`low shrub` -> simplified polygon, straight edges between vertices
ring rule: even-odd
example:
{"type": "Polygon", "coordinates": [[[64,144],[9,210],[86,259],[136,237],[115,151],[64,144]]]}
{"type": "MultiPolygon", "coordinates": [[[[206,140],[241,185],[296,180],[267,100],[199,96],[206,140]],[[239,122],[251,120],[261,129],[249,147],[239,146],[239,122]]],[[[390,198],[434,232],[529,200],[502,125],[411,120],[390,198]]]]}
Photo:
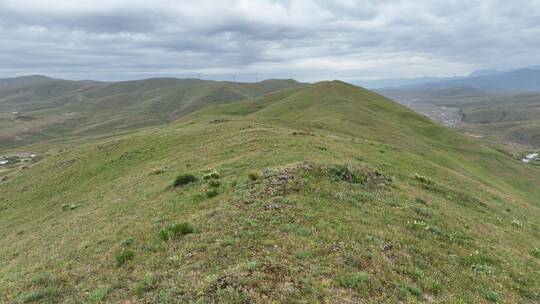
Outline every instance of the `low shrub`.
{"type": "Polygon", "coordinates": [[[414,178],[422,183],[429,185],[433,185],[436,183],[427,177],[420,175],[417,173],[415,173],[414,176],[414,178]]]}
{"type": "Polygon", "coordinates": [[[188,223],[183,222],[185,223],[181,223],[169,226],[159,231],[159,238],[165,241],[170,240],[177,239],[185,235],[189,234],[194,233],[194,228],[188,223]]]}
{"type": "Polygon", "coordinates": [[[427,201],[419,197],[416,197],[415,200],[415,202],[423,205],[427,205],[427,201]]]}
{"type": "Polygon", "coordinates": [[[350,275],[343,275],[339,277],[338,278],[338,282],[340,286],[346,288],[353,289],[361,287],[361,283],[362,284],[368,281],[369,277],[368,273],[364,272],[356,272],[350,275]]]}
{"type": "Polygon", "coordinates": [[[293,135],[297,136],[298,135],[311,136],[315,136],[315,133],[311,132],[303,131],[293,131],[292,134],[293,135]]]}
{"type": "Polygon", "coordinates": [[[100,289],[96,289],[90,292],[86,303],[91,304],[93,304],[102,303],[109,291],[107,288],[98,288],[100,289]]]}
{"type": "Polygon", "coordinates": [[[221,182],[219,180],[215,179],[211,179],[208,181],[208,185],[213,188],[218,188],[221,184],[221,182]]]}
{"type": "Polygon", "coordinates": [[[248,173],[248,178],[250,181],[254,181],[259,180],[261,176],[260,175],[259,173],[255,172],[252,172],[248,173]]]}
{"type": "Polygon", "coordinates": [[[297,258],[301,260],[306,260],[310,259],[313,255],[313,253],[309,251],[299,251],[295,253],[296,258],[297,258]]]}
{"type": "Polygon", "coordinates": [[[216,123],[214,124],[228,122],[231,120],[224,118],[220,118],[210,121],[210,123],[216,123]]]}
{"type": "Polygon", "coordinates": [[[123,252],[115,257],[117,267],[120,267],[129,261],[133,260],[135,254],[134,253],[132,250],[124,250],[123,252]]]}
{"type": "Polygon", "coordinates": [[[349,166],[345,165],[335,165],[329,169],[329,172],[332,178],[337,181],[343,181],[351,183],[361,183],[362,179],[356,175],[354,171],[349,166]]]}
{"type": "Polygon", "coordinates": [[[422,290],[416,286],[415,285],[405,284],[400,284],[398,290],[399,288],[399,293],[401,298],[403,298],[407,297],[407,294],[410,294],[418,298],[422,295],[422,290]]]}
{"type": "Polygon", "coordinates": [[[215,170],[213,170],[208,173],[202,176],[204,180],[220,179],[220,173],[215,170]]]}
{"type": "Polygon", "coordinates": [[[499,296],[496,292],[486,289],[481,289],[480,292],[484,297],[487,300],[491,302],[498,302],[499,300],[499,296]]]}
{"type": "Polygon", "coordinates": [[[365,235],[363,239],[365,240],[363,241],[370,243],[375,241],[376,239],[376,237],[370,234],[366,234],[368,235],[365,235]]]}
{"type": "Polygon", "coordinates": [[[57,302],[59,297],[61,297],[62,291],[60,287],[56,286],[49,286],[37,289],[27,293],[20,294],[16,299],[16,303],[33,303],[38,302],[49,303],[53,303],[57,302]]]}
{"type": "Polygon", "coordinates": [[[219,193],[217,189],[208,189],[206,192],[206,196],[209,198],[211,198],[216,197],[219,193]]]}
{"type": "Polygon", "coordinates": [[[244,265],[244,269],[251,272],[255,270],[259,267],[259,263],[256,261],[247,261],[244,265]]]}
{"type": "Polygon", "coordinates": [[[183,186],[197,181],[197,178],[192,174],[182,174],[178,176],[177,176],[173,184],[175,188],[176,187],[183,186]]]}
{"type": "Polygon", "coordinates": [[[62,297],[63,287],[65,282],[46,273],[35,275],[30,281],[28,287],[35,288],[29,292],[23,293],[18,295],[16,299],[16,303],[33,303],[37,302],[44,303],[55,303],[60,301],[58,300],[62,297]]]}
{"type": "Polygon", "coordinates": [[[523,226],[521,222],[516,219],[513,219],[511,223],[512,225],[512,226],[520,228],[523,226]]]}
{"type": "Polygon", "coordinates": [[[43,274],[34,275],[36,276],[32,277],[30,281],[31,285],[36,286],[43,286],[54,285],[58,282],[53,277],[46,273],[41,273],[43,274]]]}
{"type": "Polygon", "coordinates": [[[319,176],[323,176],[337,182],[344,182],[354,184],[358,184],[368,188],[378,188],[387,186],[392,184],[393,178],[390,176],[384,174],[377,169],[366,166],[356,166],[348,164],[334,164],[336,165],[324,166],[316,166],[313,171],[319,176]]]}
{"type": "Polygon", "coordinates": [[[430,211],[424,208],[416,207],[414,207],[413,210],[416,214],[422,217],[426,218],[430,218],[432,216],[430,211]]]}
{"type": "Polygon", "coordinates": [[[158,169],[154,170],[150,173],[153,175],[159,175],[165,173],[165,170],[163,169],[158,169]]]}
{"type": "Polygon", "coordinates": [[[151,291],[157,288],[158,280],[155,276],[151,275],[146,277],[135,285],[133,289],[133,292],[138,295],[143,295],[143,294],[151,291]]]}
{"type": "Polygon", "coordinates": [[[133,244],[134,240],[135,239],[131,236],[127,238],[122,242],[123,247],[124,246],[129,246],[133,244]]]}
{"type": "Polygon", "coordinates": [[[535,247],[535,249],[534,247],[531,253],[534,257],[539,258],[540,258],[540,248],[535,247]]]}
{"type": "Polygon", "coordinates": [[[168,240],[169,240],[169,231],[166,229],[161,229],[158,234],[160,239],[165,241],[168,240]]]}

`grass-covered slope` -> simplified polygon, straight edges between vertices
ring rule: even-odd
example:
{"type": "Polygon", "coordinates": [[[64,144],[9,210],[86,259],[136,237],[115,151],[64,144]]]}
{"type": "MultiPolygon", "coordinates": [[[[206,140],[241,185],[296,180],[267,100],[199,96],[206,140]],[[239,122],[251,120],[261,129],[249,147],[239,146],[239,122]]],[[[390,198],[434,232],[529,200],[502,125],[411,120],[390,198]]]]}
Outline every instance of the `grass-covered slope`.
{"type": "Polygon", "coordinates": [[[273,302],[296,303],[391,303],[402,302],[453,303],[537,303],[540,299],[540,239],[538,170],[444,128],[376,94],[341,82],[323,82],[298,89],[278,92],[252,100],[206,108],[189,115],[164,128],[147,129],[128,136],[88,143],[48,157],[0,185],[0,260],[0,293],[4,302],[85,302],[236,303],[273,302]]]}
{"type": "Polygon", "coordinates": [[[86,81],[71,81],[39,78],[40,81],[11,82],[10,85],[0,86],[0,127],[3,131],[0,135],[0,149],[21,146],[50,139],[68,138],[130,130],[141,127],[164,124],[210,104],[228,103],[258,96],[274,91],[298,87],[303,85],[293,80],[267,80],[256,83],[242,83],[207,81],[194,79],[161,78],[111,83],[105,83],[86,81]]]}

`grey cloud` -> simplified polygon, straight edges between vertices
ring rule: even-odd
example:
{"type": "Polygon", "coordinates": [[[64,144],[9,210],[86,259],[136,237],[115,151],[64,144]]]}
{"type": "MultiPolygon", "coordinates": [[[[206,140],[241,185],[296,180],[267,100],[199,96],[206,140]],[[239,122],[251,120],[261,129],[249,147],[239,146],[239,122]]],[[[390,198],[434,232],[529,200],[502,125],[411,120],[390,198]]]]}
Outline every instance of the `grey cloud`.
{"type": "Polygon", "coordinates": [[[43,0],[0,0],[0,77],[36,73],[73,78],[122,79],[166,75],[191,76],[199,72],[209,78],[220,79],[232,74],[265,77],[293,77],[306,81],[331,78],[352,79],[433,75],[440,76],[466,73],[476,68],[507,68],[538,64],[537,50],[540,44],[540,5],[537,1],[430,1],[426,0],[414,1],[354,1],[350,0],[328,1],[311,1],[301,0],[279,1],[258,0],[177,2],[165,1],[114,0],[104,1],[60,1],[55,5],[43,0]]]}

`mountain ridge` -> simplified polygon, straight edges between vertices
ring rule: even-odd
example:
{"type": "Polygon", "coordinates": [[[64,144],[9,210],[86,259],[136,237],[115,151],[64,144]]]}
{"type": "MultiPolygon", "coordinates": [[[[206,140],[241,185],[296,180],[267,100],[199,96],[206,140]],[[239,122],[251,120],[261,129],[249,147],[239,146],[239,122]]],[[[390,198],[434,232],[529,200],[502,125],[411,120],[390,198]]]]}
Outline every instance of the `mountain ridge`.
{"type": "Polygon", "coordinates": [[[507,71],[497,70],[481,70],[475,71],[466,76],[442,77],[428,77],[396,79],[385,79],[369,81],[359,81],[354,83],[364,85],[372,89],[431,89],[457,87],[473,87],[480,90],[496,92],[531,91],[540,91],[540,86],[538,80],[540,77],[540,70],[533,66],[525,68],[508,70],[507,71]]]}
{"type": "Polygon", "coordinates": [[[24,84],[19,83],[0,87],[0,128],[9,128],[8,132],[0,135],[0,149],[20,146],[47,139],[53,140],[63,136],[78,136],[86,134],[101,134],[166,123],[211,103],[230,102],[253,97],[279,90],[301,86],[304,84],[291,80],[267,80],[256,83],[241,83],[210,81],[194,79],[159,78],[111,83],[47,79],[36,83],[24,84]]]}
{"type": "Polygon", "coordinates": [[[55,80],[55,79],[46,76],[40,75],[28,75],[26,76],[22,76],[10,78],[0,78],[0,87],[3,86],[24,85],[35,84],[43,82],[55,80]]]}

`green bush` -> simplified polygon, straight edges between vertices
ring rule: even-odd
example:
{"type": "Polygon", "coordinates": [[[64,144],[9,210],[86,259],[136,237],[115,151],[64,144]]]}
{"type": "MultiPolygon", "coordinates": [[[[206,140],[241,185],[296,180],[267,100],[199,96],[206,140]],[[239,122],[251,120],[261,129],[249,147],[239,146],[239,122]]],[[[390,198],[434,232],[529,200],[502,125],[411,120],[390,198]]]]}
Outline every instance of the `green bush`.
{"type": "Polygon", "coordinates": [[[539,258],[540,258],[540,248],[535,247],[535,249],[534,247],[531,253],[534,257],[539,258]]]}
{"type": "Polygon", "coordinates": [[[217,197],[216,196],[220,193],[215,189],[210,189],[206,191],[206,196],[209,198],[217,197]]]}
{"type": "Polygon", "coordinates": [[[250,172],[248,175],[248,179],[251,181],[255,181],[260,179],[260,174],[256,172],[250,172]]]}
{"type": "Polygon", "coordinates": [[[176,236],[177,235],[183,235],[190,234],[194,232],[194,228],[188,223],[180,223],[182,224],[177,224],[170,227],[170,231],[176,236]]]}
{"type": "Polygon", "coordinates": [[[36,286],[46,286],[57,283],[56,282],[56,280],[48,274],[46,273],[41,273],[43,274],[39,274],[32,277],[30,281],[31,285],[36,286]]]}
{"type": "Polygon", "coordinates": [[[491,302],[495,302],[499,301],[499,296],[497,293],[487,289],[481,289],[480,291],[482,295],[483,295],[485,299],[491,302]]]}
{"type": "Polygon", "coordinates": [[[134,252],[130,250],[125,250],[119,255],[118,255],[115,257],[116,261],[116,266],[119,267],[123,265],[127,262],[133,260],[134,256],[134,252]]]}
{"type": "Polygon", "coordinates": [[[426,218],[430,218],[432,216],[430,211],[424,208],[416,207],[414,207],[413,210],[415,213],[422,217],[426,218]]]}
{"type": "Polygon", "coordinates": [[[177,176],[173,184],[175,188],[176,187],[183,186],[197,181],[197,178],[192,174],[183,174],[178,176],[177,176]]]}
{"type": "Polygon", "coordinates": [[[135,239],[131,236],[127,238],[122,242],[123,247],[124,246],[129,246],[133,244],[134,240],[135,239]]]}
{"type": "Polygon", "coordinates": [[[166,229],[161,229],[158,234],[160,239],[165,241],[168,240],[169,240],[169,231],[166,229]]]}
{"type": "Polygon", "coordinates": [[[435,184],[434,181],[433,181],[427,177],[420,175],[417,173],[415,173],[414,176],[414,178],[422,183],[429,185],[433,185],[435,184]]]}
{"type": "Polygon", "coordinates": [[[47,286],[49,287],[40,288],[27,293],[22,294],[17,297],[16,300],[17,303],[33,303],[37,302],[52,303],[57,302],[58,298],[61,296],[62,292],[61,288],[57,286],[47,286]]]}
{"type": "Polygon", "coordinates": [[[416,197],[415,200],[415,202],[423,205],[427,205],[427,201],[419,197],[416,197]]]}
{"type": "Polygon", "coordinates": [[[159,175],[165,173],[165,170],[163,169],[157,169],[153,171],[150,173],[153,175],[159,175]]]}
{"type": "Polygon", "coordinates": [[[142,295],[155,289],[156,289],[158,283],[158,279],[154,276],[147,276],[141,281],[137,283],[136,284],[133,289],[133,292],[138,295],[142,295]]]}
{"type": "Polygon", "coordinates": [[[251,272],[255,270],[259,267],[259,263],[256,261],[246,261],[244,265],[244,269],[251,272]]]}
{"type": "Polygon", "coordinates": [[[90,292],[86,303],[91,304],[95,304],[100,303],[104,300],[106,296],[109,291],[107,288],[98,288],[100,289],[96,289],[90,292]]]}
{"type": "Polygon", "coordinates": [[[398,289],[399,289],[400,298],[405,298],[409,293],[418,298],[422,295],[422,290],[416,286],[415,285],[405,284],[400,284],[398,289]]]}
{"type": "Polygon", "coordinates": [[[179,224],[175,224],[160,230],[159,233],[159,238],[165,241],[170,240],[177,239],[185,235],[189,234],[194,233],[194,228],[188,223],[181,223],[179,224]]]}
{"type": "Polygon", "coordinates": [[[306,260],[310,259],[313,255],[313,253],[309,251],[299,251],[295,253],[296,258],[297,258],[301,260],[306,260]]]}
{"type": "Polygon", "coordinates": [[[221,184],[219,180],[214,179],[210,179],[208,182],[208,185],[213,188],[218,188],[221,184]]]}
{"type": "Polygon", "coordinates": [[[220,179],[220,175],[218,171],[212,170],[212,171],[204,175],[203,174],[203,179],[205,180],[220,179]]]}
{"type": "Polygon", "coordinates": [[[29,287],[35,288],[32,291],[18,295],[16,299],[16,303],[32,303],[36,302],[45,303],[54,303],[58,302],[62,295],[62,290],[64,283],[64,281],[58,279],[46,273],[42,273],[44,274],[39,274],[33,277],[30,281],[29,287]]]}
{"type": "Polygon", "coordinates": [[[354,289],[361,287],[362,284],[368,281],[369,277],[368,273],[364,272],[356,272],[350,275],[345,275],[341,276],[338,278],[338,282],[340,286],[345,288],[354,289]]]}
{"type": "Polygon", "coordinates": [[[329,172],[332,178],[337,181],[343,181],[351,183],[361,183],[362,179],[355,174],[355,173],[349,166],[345,165],[337,165],[330,168],[329,172]]]}

